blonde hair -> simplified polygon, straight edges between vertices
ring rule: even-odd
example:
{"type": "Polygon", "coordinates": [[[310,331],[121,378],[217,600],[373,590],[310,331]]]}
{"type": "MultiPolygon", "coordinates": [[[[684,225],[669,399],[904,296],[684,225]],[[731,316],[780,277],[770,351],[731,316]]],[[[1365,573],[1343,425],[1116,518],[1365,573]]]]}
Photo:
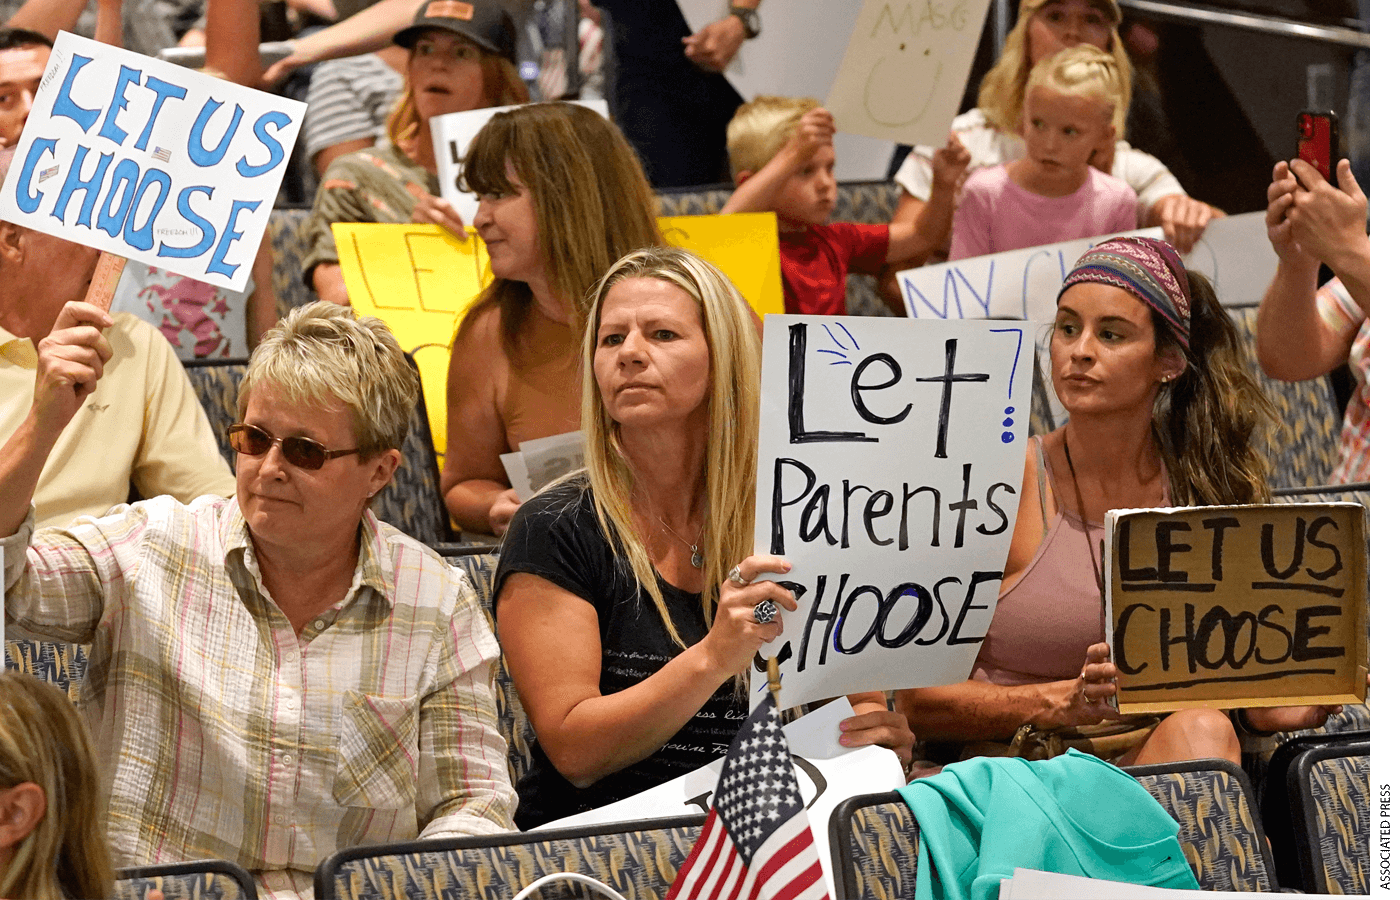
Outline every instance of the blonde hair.
{"type": "Polygon", "coordinates": [[[0,877],[0,897],[51,899],[114,897],[114,874],[105,833],[100,784],[92,741],[72,702],[59,689],[25,673],[0,672],[0,790],[28,782],[43,789],[47,810],[31,832],[14,847],[14,858],[0,877]]]}
{"type": "Polygon", "coordinates": [[[792,135],[803,115],[821,105],[818,100],[811,98],[792,98],[768,95],[759,95],[736,110],[727,127],[726,138],[731,174],[737,180],[739,173],[746,171],[756,173],[771,161],[792,135]]]}
{"type": "MultiPolygon", "coordinates": [[[[590,291],[615,260],[634,249],[665,244],[655,217],[655,201],[639,160],[619,129],[604,117],[577,103],[554,102],[531,104],[494,115],[474,139],[457,177],[457,189],[482,194],[516,194],[505,172],[508,164],[531,195],[546,278],[552,290],[571,305],[570,324],[577,338],[588,314],[590,291]]],[[[507,355],[514,363],[518,358],[519,342],[533,297],[525,282],[496,278],[485,288],[458,328],[459,337],[484,312],[499,305],[507,355]]]]}
{"type": "MultiPolygon", "coordinates": [[[[482,71],[482,102],[479,108],[521,104],[529,102],[529,91],[513,64],[506,56],[489,51],[474,42],[470,42],[480,53],[479,64],[482,71]]],[[[411,77],[405,74],[403,90],[386,120],[386,132],[391,142],[397,145],[415,138],[427,126],[413,101],[413,87],[411,77]]],[[[444,33],[457,34],[446,29],[436,29],[444,33]]]]}
{"type": "MultiPolygon", "coordinates": [[[[634,278],[657,278],[681,288],[700,305],[709,352],[709,403],[705,458],[701,475],[705,498],[705,516],[699,543],[704,550],[702,610],[707,625],[712,624],[721,581],[729,569],[752,552],[755,502],[761,346],[753,314],[741,294],[721,271],[691,252],[676,248],[649,248],[630,253],[611,267],[593,294],[583,350],[584,359],[591,359],[596,342],[602,304],[615,284],[634,278]]],[[[655,571],[632,514],[633,476],[619,440],[619,426],[606,412],[594,377],[584,378],[582,421],[586,466],[601,527],[614,553],[625,555],[640,587],[651,597],[672,639],[685,646],[665,607],[655,571]]]]}
{"type": "Polygon", "coordinates": [[[1088,44],[1081,44],[1060,51],[1044,59],[1032,68],[1027,78],[1026,91],[1039,87],[1066,94],[1100,100],[1108,105],[1111,120],[1117,136],[1124,135],[1126,108],[1122,102],[1124,79],[1113,56],[1088,44]]]}
{"type": "MultiPolygon", "coordinates": [[[[1022,0],[1016,24],[1008,35],[1001,54],[993,68],[984,76],[979,89],[978,106],[990,124],[1003,131],[1019,133],[1028,78],[1032,65],[1029,58],[1030,48],[1026,33],[1033,14],[1051,0],[1022,0]]],[[[1121,76],[1121,94],[1115,106],[1126,114],[1131,98],[1132,66],[1115,26],[1121,21],[1121,14],[1115,0],[1094,0],[1095,4],[1107,12],[1111,21],[1109,51],[1121,76]]],[[[1120,128],[1118,138],[1125,136],[1120,128]]]]}
{"type": "Polygon", "coordinates": [[[266,333],[252,354],[238,393],[237,406],[240,419],[245,415],[252,389],[265,383],[292,404],[322,406],[334,399],[344,403],[352,414],[353,428],[362,462],[385,450],[401,448],[420,392],[417,373],[385,323],[377,318],[357,315],[353,309],[320,300],[294,309],[266,333]]]}

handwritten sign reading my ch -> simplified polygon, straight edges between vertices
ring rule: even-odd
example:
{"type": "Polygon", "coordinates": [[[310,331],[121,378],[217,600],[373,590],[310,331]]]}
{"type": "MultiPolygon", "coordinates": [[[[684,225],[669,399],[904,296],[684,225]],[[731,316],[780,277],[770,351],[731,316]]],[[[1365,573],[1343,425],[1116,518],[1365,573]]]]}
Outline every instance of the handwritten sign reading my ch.
{"type": "Polygon", "coordinates": [[[1119,709],[1124,712],[1153,712],[1196,706],[1232,707],[1360,702],[1366,689],[1368,585],[1364,508],[1355,504],[1281,504],[1275,505],[1203,507],[1167,510],[1114,510],[1107,515],[1105,555],[1109,606],[1106,629],[1119,673],[1119,709]]]}
{"type": "MultiPolygon", "coordinates": [[[[772,315],[765,319],[755,551],[785,556],[794,566],[784,583],[797,595],[798,611],[783,614],[784,634],[762,654],[775,654],[780,664],[784,707],[858,691],[954,683],[967,678],[994,608],[1014,522],[1024,465],[1030,387],[1031,333],[1024,322],[935,321],[772,315]]],[[[757,672],[751,682],[760,687],[765,679],[757,672]]]]}

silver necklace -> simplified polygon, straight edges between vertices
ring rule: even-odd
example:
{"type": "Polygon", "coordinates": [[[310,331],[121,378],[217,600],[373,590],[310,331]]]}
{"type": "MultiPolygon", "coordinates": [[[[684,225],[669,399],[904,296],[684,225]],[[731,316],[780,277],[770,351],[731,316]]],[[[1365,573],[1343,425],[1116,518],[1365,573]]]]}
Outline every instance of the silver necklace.
{"type": "MultiPolygon", "coordinates": [[[[653,518],[670,534],[690,549],[691,553],[690,561],[692,566],[697,569],[703,569],[704,560],[698,544],[688,542],[668,526],[660,517],[653,514],[653,518]]],[[[703,525],[701,530],[703,534],[703,525]]]]}

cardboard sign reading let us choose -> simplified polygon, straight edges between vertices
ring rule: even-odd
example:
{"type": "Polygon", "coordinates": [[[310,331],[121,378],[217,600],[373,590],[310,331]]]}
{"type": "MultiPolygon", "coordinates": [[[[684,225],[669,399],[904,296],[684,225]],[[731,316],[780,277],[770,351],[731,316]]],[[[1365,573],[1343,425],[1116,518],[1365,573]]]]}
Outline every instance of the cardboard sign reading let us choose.
{"type": "Polygon", "coordinates": [[[1368,569],[1365,509],[1356,503],[1258,505],[1110,511],[1106,518],[1105,573],[1109,611],[1105,628],[1118,670],[1119,710],[1126,713],[1154,712],[1201,706],[1222,708],[1362,702],[1367,690],[1368,569]]]}
{"type": "Polygon", "coordinates": [[[59,34],[0,195],[0,219],[239,292],[244,288],[304,114],[305,104],[213,78],[170,63],[66,33],[59,34]]]}

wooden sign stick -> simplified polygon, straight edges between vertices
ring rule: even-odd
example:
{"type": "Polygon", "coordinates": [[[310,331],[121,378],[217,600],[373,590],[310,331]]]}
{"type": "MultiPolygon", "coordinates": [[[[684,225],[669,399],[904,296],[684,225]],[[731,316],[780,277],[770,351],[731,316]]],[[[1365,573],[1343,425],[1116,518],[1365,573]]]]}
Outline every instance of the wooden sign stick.
{"type": "Polygon", "coordinates": [[[125,257],[103,251],[98,260],[84,302],[97,306],[105,311],[109,312],[115,291],[127,260],[125,257]]]}

